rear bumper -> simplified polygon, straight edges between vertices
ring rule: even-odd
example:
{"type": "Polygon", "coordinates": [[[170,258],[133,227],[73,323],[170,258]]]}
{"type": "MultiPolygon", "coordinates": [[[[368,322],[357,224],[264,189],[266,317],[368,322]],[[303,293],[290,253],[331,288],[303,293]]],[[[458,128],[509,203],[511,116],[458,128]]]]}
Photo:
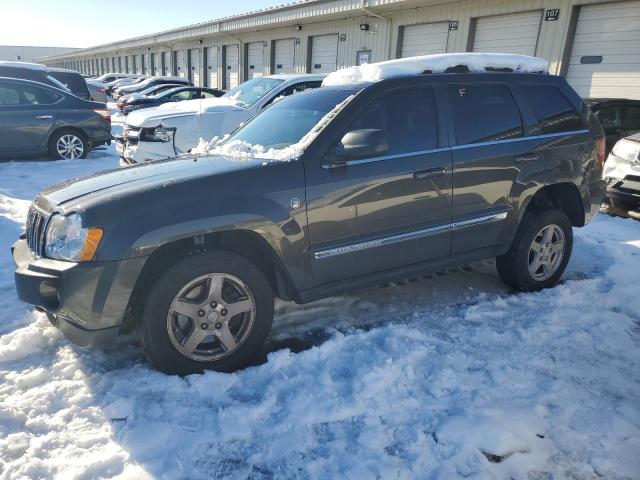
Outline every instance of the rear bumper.
{"type": "Polygon", "coordinates": [[[589,194],[585,202],[585,224],[593,220],[600,210],[605,194],[607,185],[605,180],[598,180],[589,184],[589,194]]]}
{"type": "Polygon", "coordinates": [[[25,240],[20,240],[12,246],[13,259],[16,265],[15,278],[16,291],[20,299],[25,302],[42,308],[55,316],[59,327],[72,342],[82,346],[103,346],[117,336],[136,281],[143,267],[147,257],[142,257],[118,261],[73,263],[34,257],[27,247],[25,240]]]}

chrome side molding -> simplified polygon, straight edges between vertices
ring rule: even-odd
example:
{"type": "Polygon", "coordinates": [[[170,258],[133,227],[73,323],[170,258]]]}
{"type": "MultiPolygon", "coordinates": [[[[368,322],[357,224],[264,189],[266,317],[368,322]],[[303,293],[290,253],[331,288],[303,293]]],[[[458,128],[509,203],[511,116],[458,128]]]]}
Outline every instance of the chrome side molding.
{"type": "Polygon", "coordinates": [[[405,241],[431,236],[451,231],[458,230],[474,226],[505,220],[508,215],[508,210],[496,213],[484,215],[466,220],[436,226],[428,228],[400,234],[387,236],[363,242],[325,250],[321,250],[314,253],[314,258],[318,260],[368,249],[398,243],[405,241]]]}

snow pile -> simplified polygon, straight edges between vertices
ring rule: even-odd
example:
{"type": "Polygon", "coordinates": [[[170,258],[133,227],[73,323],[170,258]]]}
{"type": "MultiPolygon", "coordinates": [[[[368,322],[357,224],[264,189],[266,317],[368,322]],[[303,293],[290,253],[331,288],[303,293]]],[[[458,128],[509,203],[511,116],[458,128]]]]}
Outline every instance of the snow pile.
{"type": "Polygon", "coordinates": [[[367,64],[341,69],[331,73],[324,79],[322,85],[326,86],[348,84],[364,82],[373,82],[394,77],[420,74],[425,72],[442,73],[449,69],[464,65],[472,72],[485,72],[489,70],[502,70],[507,69],[521,73],[536,73],[548,71],[548,62],[543,59],[524,55],[489,53],[446,53],[412,57],[367,64]]]}
{"type": "Polygon", "coordinates": [[[599,216],[589,227],[575,230],[574,252],[561,286],[532,294],[512,293],[498,281],[491,261],[443,274],[428,275],[415,281],[364,290],[302,306],[278,301],[267,362],[232,374],[209,373],[182,378],[160,374],[147,366],[134,338],[123,338],[115,350],[99,351],[75,348],[37,311],[15,298],[12,264],[8,249],[20,233],[29,201],[46,184],[118,165],[113,149],[92,151],[87,160],[0,163],[0,309],[0,478],[238,479],[242,478],[459,479],[637,479],[640,468],[640,298],[637,294],[640,265],[640,222],[599,216]],[[302,345],[309,348],[295,354],[286,348],[302,345]]]}

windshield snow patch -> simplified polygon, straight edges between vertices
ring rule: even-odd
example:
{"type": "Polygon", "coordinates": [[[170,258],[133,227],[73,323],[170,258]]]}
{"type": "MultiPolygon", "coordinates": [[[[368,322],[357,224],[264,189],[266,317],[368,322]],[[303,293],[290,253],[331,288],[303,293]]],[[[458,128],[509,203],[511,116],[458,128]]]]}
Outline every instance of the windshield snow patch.
{"type": "Polygon", "coordinates": [[[201,155],[218,155],[243,160],[255,158],[267,160],[280,161],[290,161],[298,159],[303,153],[305,149],[311,142],[338,113],[347,105],[354,95],[350,95],[326,114],[296,143],[280,149],[268,148],[261,145],[253,145],[245,141],[239,140],[229,140],[230,135],[226,135],[220,139],[219,137],[214,137],[209,143],[201,138],[198,145],[190,151],[190,154],[201,155]]]}

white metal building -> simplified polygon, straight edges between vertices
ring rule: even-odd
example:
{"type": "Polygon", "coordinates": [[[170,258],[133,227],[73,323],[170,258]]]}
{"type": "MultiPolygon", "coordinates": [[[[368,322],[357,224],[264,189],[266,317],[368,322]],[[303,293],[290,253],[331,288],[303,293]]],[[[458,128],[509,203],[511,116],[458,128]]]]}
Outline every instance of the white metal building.
{"type": "Polygon", "coordinates": [[[42,63],[78,69],[84,73],[99,74],[114,68],[112,58],[119,59],[118,69],[156,75],[163,73],[189,77],[194,83],[229,89],[243,81],[270,73],[326,72],[355,64],[423,54],[467,51],[520,53],[542,57],[550,61],[550,73],[564,75],[582,96],[640,98],[640,0],[458,0],[304,0],[299,2],[82,50],[41,58],[42,63]]]}

